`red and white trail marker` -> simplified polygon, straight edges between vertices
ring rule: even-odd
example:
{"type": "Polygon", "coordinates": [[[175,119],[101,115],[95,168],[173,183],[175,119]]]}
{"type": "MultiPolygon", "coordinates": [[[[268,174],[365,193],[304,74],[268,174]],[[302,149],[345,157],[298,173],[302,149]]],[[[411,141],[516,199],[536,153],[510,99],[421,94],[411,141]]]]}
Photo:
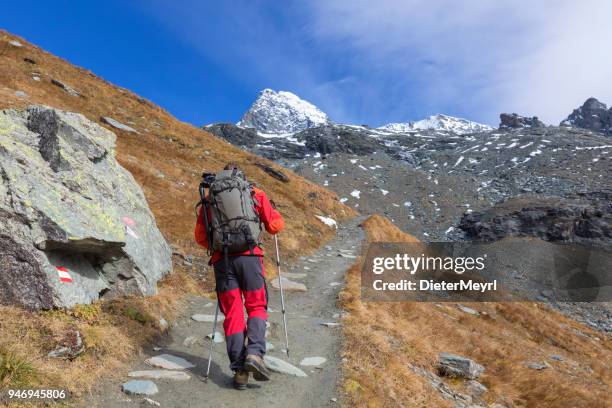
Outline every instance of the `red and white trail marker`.
{"type": "Polygon", "coordinates": [[[136,225],[135,221],[131,218],[127,216],[124,216],[123,218],[122,216],[122,220],[125,225],[129,227],[133,227],[136,225]]]}
{"type": "Polygon", "coordinates": [[[72,283],[73,281],[68,269],[64,267],[60,266],[56,266],[59,278],[61,282],[72,283]]]}

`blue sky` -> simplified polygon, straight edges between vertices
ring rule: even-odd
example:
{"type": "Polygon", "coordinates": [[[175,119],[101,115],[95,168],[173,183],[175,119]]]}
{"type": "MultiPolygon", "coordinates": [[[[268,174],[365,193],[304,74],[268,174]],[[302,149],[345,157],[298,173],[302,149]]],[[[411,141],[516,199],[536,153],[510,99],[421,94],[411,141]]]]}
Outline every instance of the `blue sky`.
{"type": "Polygon", "coordinates": [[[55,0],[11,2],[2,6],[0,26],[78,65],[86,67],[110,81],[130,89],[159,104],[179,118],[195,124],[238,120],[263,87],[291,91],[319,106],[336,121],[378,126],[390,122],[415,120],[440,112],[495,125],[502,110],[540,116],[547,123],[557,123],[591,95],[612,104],[612,54],[605,52],[612,38],[612,29],[607,17],[612,15],[612,3],[605,0],[488,1],[396,0],[279,1],[267,0],[242,1],[148,0],[85,2],[55,0]]]}

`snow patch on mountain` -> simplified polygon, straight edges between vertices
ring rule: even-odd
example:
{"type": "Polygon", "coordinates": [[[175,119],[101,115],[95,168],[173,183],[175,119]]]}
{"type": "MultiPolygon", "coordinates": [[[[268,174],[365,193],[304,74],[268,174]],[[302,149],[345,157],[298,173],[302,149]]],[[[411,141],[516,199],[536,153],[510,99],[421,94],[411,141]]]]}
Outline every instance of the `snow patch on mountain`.
{"type": "Polygon", "coordinates": [[[392,123],[379,127],[378,129],[396,133],[413,132],[419,130],[435,130],[446,131],[461,134],[480,132],[492,130],[493,128],[490,126],[465,119],[441,114],[433,115],[425,119],[413,122],[396,123],[392,123]]]}
{"type": "Polygon", "coordinates": [[[269,135],[272,134],[292,134],[310,128],[323,125],[330,123],[328,116],[314,105],[300,98],[296,95],[290,92],[282,91],[277,92],[271,89],[264,89],[249,109],[237,124],[238,126],[246,128],[255,128],[258,132],[269,135]]]}

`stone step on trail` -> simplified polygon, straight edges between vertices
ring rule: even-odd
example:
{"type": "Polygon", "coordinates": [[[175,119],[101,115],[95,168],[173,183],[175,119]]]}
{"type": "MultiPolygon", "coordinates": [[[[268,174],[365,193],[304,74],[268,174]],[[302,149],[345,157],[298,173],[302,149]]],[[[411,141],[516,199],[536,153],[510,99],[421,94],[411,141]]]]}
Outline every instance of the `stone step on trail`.
{"type": "MultiPolygon", "coordinates": [[[[214,321],[214,315],[206,314],[195,314],[191,316],[191,319],[197,322],[208,323],[213,323],[214,321]]],[[[219,313],[217,320],[219,322],[220,322],[224,321],[225,317],[224,318],[223,314],[219,313]]]]}
{"type": "Polygon", "coordinates": [[[315,357],[307,357],[303,359],[300,363],[301,366],[316,366],[314,367],[320,366],[328,361],[325,357],[313,356],[315,357]]]}
{"type": "Polygon", "coordinates": [[[156,379],[179,380],[179,381],[188,380],[191,378],[188,374],[182,371],[162,370],[141,370],[139,371],[132,371],[128,373],[128,377],[133,377],[151,379],[151,380],[156,379]]]}
{"type": "MultiPolygon", "coordinates": [[[[284,277],[282,277],[283,290],[289,292],[306,292],[308,287],[302,283],[292,281],[284,277]]],[[[280,290],[279,281],[278,277],[271,281],[271,286],[276,289],[280,290]]]]}
{"type": "Polygon", "coordinates": [[[279,358],[266,355],[264,358],[265,366],[270,370],[282,374],[298,377],[308,377],[308,375],[300,369],[285,361],[279,358]]]}
{"type": "Polygon", "coordinates": [[[165,369],[170,370],[183,370],[196,367],[195,365],[188,361],[180,357],[169,354],[160,354],[162,355],[155,356],[145,360],[145,363],[151,366],[165,369]]]}
{"type": "Polygon", "coordinates": [[[122,385],[123,392],[129,395],[156,395],[159,391],[157,385],[153,382],[148,380],[130,380],[122,385]]]}

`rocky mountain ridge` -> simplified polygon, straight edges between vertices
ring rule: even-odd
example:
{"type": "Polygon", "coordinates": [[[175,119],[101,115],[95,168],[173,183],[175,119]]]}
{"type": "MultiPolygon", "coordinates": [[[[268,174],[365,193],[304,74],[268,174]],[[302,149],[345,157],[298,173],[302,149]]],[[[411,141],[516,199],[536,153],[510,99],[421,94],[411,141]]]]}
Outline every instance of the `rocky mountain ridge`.
{"type": "Polygon", "coordinates": [[[464,134],[492,130],[492,127],[465,119],[441,114],[437,114],[418,121],[401,123],[392,123],[379,127],[380,130],[401,133],[412,131],[425,130],[435,130],[452,132],[458,134],[464,134]]]}
{"type": "Polygon", "coordinates": [[[608,109],[607,105],[591,97],[585,101],[583,105],[576,109],[564,120],[560,124],[560,126],[569,126],[588,129],[597,132],[612,136],[612,106],[608,109]]]}

